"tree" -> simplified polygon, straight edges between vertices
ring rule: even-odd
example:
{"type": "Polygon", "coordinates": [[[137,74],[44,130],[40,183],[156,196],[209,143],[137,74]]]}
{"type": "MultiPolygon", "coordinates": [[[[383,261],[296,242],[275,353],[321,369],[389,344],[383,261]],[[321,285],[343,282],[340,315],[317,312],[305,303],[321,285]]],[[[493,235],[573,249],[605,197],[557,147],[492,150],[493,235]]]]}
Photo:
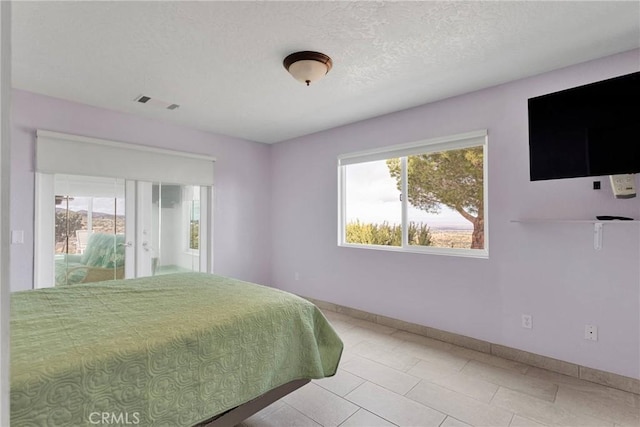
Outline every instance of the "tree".
{"type": "MultiPolygon", "coordinates": [[[[346,242],[351,243],[373,245],[402,246],[402,227],[398,225],[386,223],[386,221],[381,224],[362,223],[358,220],[346,224],[346,242]]],[[[429,227],[425,224],[420,224],[409,222],[408,237],[409,244],[416,245],[427,246],[431,246],[431,235],[429,227]]]]}
{"type": "MultiPolygon", "coordinates": [[[[471,249],[484,249],[484,210],[483,187],[483,147],[467,148],[412,156],[407,157],[408,193],[408,201],[417,208],[432,213],[438,213],[442,205],[448,206],[473,224],[473,231],[471,249]]],[[[401,169],[400,158],[386,160],[392,178],[396,178],[398,189],[401,189],[401,169]]]]}
{"type": "MultiPolygon", "coordinates": [[[[56,242],[66,242],[67,236],[72,237],[77,230],[82,229],[82,216],[76,212],[64,210],[56,210],[55,217],[55,238],[56,242]]],[[[68,247],[64,249],[68,252],[68,247]]]]}

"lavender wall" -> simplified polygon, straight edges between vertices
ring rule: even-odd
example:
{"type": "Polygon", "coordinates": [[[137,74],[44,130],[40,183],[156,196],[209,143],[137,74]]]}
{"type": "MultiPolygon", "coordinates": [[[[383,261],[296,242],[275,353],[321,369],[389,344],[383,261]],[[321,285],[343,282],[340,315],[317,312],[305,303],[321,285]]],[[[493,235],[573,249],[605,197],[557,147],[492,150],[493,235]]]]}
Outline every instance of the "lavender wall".
{"type": "Polygon", "coordinates": [[[166,123],[43,96],[15,89],[12,94],[11,197],[11,229],[25,231],[25,245],[11,245],[11,281],[13,290],[32,288],[33,274],[34,175],[35,137],[37,129],[41,129],[211,155],[216,156],[214,200],[214,268],[216,273],[265,284],[270,283],[270,227],[269,204],[270,183],[269,170],[269,146],[235,138],[217,135],[172,125],[166,123]]]}
{"type": "Polygon", "coordinates": [[[11,282],[14,290],[31,288],[33,264],[34,141],[36,128],[213,155],[217,157],[215,194],[214,241],[215,272],[265,284],[271,284],[296,293],[498,343],[632,377],[640,378],[640,226],[636,224],[605,225],[602,251],[593,250],[592,226],[584,224],[517,224],[509,221],[516,218],[590,218],[601,213],[640,217],[640,199],[614,200],[604,178],[602,191],[592,191],[590,178],[529,183],[526,98],[639,70],[639,50],[615,56],[270,146],[213,134],[17,90],[13,92],[11,228],[25,231],[25,244],[11,246],[11,282]],[[486,128],[489,132],[489,200],[490,256],[489,260],[378,251],[337,247],[337,156],[343,153],[486,128]],[[599,326],[599,342],[582,339],[584,324],[599,326]],[[533,330],[520,328],[520,317],[524,312],[533,316],[533,330]]]}
{"type": "Polygon", "coordinates": [[[588,224],[521,224],[510,221],[519,218],[592,218],[600,214],[625,215],[640,218],[640,199],[614,200],[607,180],[602,177],[603,190],[592,191],[592,177],[530,183],[528,176],[527,98],[639,70],[640,54],[637,50],[427,105],[277,144],[271,150],[272,268],[273,285],[295,293],[441,329],[640,379],[640,266],[640,224],[605,225],[602,251],[593,249],[593,226],[588,224]],[[489,259],[473,259],[337,247],[337,155],[344,153],[487,128],[489,133],[489,259]],[[599,342],[583,340],[585,323],[599,326],[599,342]],[[533,315],[533,330],[520,327],[522,313],[533,315]]]}

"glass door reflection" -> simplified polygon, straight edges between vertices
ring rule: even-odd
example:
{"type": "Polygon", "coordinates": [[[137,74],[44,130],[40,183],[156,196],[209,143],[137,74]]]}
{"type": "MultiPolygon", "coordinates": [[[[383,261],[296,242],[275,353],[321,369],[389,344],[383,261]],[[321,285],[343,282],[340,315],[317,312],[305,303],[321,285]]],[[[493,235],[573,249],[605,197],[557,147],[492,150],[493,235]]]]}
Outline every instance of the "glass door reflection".
{"type": "Polygon", "coordinates": [[[65,175],[56,175],[54,179],[55,201],[55,286],[61,286],[124,278],[125,256],[125,227],[126,223],[125,212],[124,181],[116,179],[65,175]]]}
{"type": "MultiPolygon", "coordinates": [[[[191,271],[201,271],[201,241],[200,200],[201,186],[158,183],[151,183],[151,215],[146,218],[147,224],[140,224],[141,235],[137,237],[141,244],[141,250],[142,254],[138,259],[151,265],[142,265],[138,272],[138,276],[167,274],[191,271]]],[[[144,189],[144,183],[140,188],[144,189]]]]}

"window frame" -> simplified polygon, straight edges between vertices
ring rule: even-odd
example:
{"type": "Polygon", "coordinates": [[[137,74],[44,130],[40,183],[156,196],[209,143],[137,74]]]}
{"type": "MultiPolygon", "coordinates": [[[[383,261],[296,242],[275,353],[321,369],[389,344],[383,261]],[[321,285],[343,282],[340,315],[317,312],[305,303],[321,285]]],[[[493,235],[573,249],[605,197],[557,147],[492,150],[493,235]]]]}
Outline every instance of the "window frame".
{"type": "Polygon", "coordinates": [[[476,131],[388,146],[362,151],[343,154],[338,156],[338,247],[367,249],[414,253],[480,258],[489,259],[489,220],[488,197],[488,133],[485,129],[476,131]],[[484,249],[451,248],[413,245],[408,245],[408,200],[407,157],[413,155],[476,147],[483,147],[483,199],[484,221],[484,249]],[[400,158],[402,166],[402,202],[402,246],[394,246],[346,243],[346,179],[345,172],[348,165],[363,163],[378,160],[385,160],[391,158],[400,158]]]}
{"type": "MultiPolygon", "coordinates": [[[[200,217],[198,220],[199,225],[198,236],[198,249],[191,248],[191,241],[190,237],[191,233],[191,226],[192,204],[194,200],[182,200],[183,212],[183,231],[182,235],[185,243],[184,246],[185,247],[184,252],[190,254],[195,255],[199,254],[199,250],[201,242],[200,235],[200,225],[202,221],[200,217]]],[[[199,205],[201,205],[200,200],[201,199],[197,199],[199,205]]]]}

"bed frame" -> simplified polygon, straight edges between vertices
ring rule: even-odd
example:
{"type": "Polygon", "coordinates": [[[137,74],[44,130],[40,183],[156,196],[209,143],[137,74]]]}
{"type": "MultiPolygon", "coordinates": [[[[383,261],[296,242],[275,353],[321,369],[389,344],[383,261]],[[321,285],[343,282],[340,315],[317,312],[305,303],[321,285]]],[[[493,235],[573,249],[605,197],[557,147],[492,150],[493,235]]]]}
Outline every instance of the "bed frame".
{"type": "Polygon", "coordinates": [[[232,409],[194,426],[195,427],[233,427],[278,400],[310,382],[310,379],[295,380],[273,389],[265,393],[257,398],[232,409]]]}

